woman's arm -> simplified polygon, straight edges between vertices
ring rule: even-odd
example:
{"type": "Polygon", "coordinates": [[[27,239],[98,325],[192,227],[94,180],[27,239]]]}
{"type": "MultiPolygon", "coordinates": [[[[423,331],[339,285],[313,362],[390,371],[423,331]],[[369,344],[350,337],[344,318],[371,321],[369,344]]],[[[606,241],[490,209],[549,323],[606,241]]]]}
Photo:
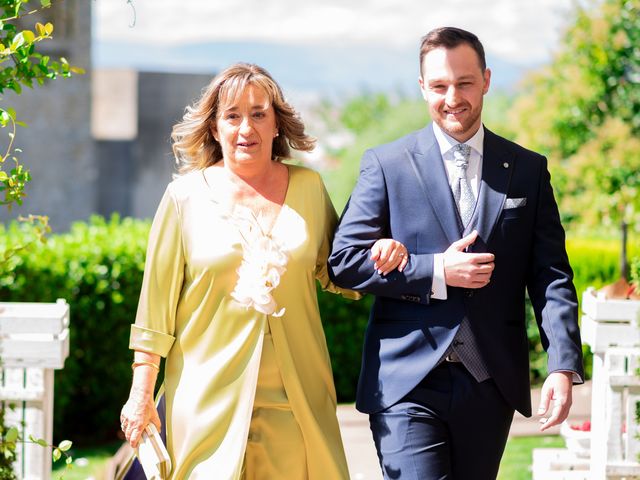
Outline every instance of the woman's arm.
{"type": "Polygon", "coordinates": [[[170,187],[168,186],[157,210],[150,232],[145,265],[145,270],[135,323],[131,328],[129,348],[134,350],[133,377],[129,398],[121,412],[122,429],[129,443],[135,448],[138,444],[145,427],[152,421],[160,431],[161,424],[154,402],[154,390],[159,370],[160,358],[166,357],[175,340],[174,336],[176,312],[183,281],[185,262],[183,253],[181,221],[177,204],[170,187]]]}
{"type": "Polygon", "coordinates": [[[319,210],[324,212],[324,220],[323,225],[322,238],[317,255],[316,262],[316,277],[319,282],[322,289],[342,296],[346,298],[358,300],[362,298],[362,294],[349,289],[340,288],[332,282],[329,276],[327,261],[330,251],[336,226],[338,222],[338,217],[324,184],[319,174],[317,174],[317,181],[319,185],[319,193],[320,201],[319,210]]]}
{"type": "Polygon", "coordinates": [[[143,431],[151,421],[160,431],[161,423],[154,402],[154,390],[159,370],[160,359],[159,355],[136,350],[134,354],[132,386],[128,400],[122,409],[120,418],[122,430],[132,447],[136,449],[143,431]]]}

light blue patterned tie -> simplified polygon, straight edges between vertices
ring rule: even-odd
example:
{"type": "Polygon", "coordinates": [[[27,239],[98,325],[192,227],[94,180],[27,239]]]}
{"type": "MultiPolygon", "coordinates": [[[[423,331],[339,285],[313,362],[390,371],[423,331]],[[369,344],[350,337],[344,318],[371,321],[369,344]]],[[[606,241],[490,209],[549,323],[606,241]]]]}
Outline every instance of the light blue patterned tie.
{"type": "Polygon", "coordinates": [[[455,173],[456,177],[454,181],[452,190],[459,212],[463,227],[466,227],[471,219],[475,206],[475,199],[471,188],[467,178],[467,170],[469,162],[470,150],[470,146],[465,144],[457,144],[453,149],[453,153],[455,165],[455,173]]]}
{"type": "MultiPolygon", "coordinates": [[[[469,320],[465,317],[462,321],[453,341],[445,353],[444,359],[451,361],[461,361],[467,369],[478,382],[483,381],[490,377],[486,366],[479,352],[473,333],[469,324],[469,320]]],[[[453,147],[453,152],[456,170],[452,190],[454,198],[460,214],[463,228],[467,226],[471,219],[475,206],[476,201],[467,178],[467,171],[471,149],[469,145],[463,144],[458,144],[453,147]]]]}

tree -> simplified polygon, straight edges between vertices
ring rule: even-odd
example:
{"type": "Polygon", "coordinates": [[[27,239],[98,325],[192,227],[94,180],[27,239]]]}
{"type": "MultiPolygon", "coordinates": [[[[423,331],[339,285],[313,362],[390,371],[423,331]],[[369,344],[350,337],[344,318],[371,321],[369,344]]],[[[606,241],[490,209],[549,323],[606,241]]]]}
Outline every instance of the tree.
{"type": "Polygon", "coordinates": [[[602,125],[594,129],[594,137],[588,141],[572,156],[568,160],[571,174],[567,178],[563,204],[571,211],[580,213],[582,224],[589,227],[601,225],[620,227],[622,237],[620,275],[626,279],[629,273],[627,258],[627,225],[640,225],[640,137],[633,134],[632,127],[618,118],[608,117],[602,125]]]}
{"type": "Polygon", "coordinates": [[[622,276],[628,273],[625,255],[627,225],[640,226],[640,150],[638,146],[640,139],[640,77],[640,3],[636,0],[592,0],[577,9],[574,22],[565,35],[561,49],[550,65],[531,75],[526,84],[526,93],[519,98],[512,111],[512,121],[516,127],[518,141],[549,156],[552,173],[564,219],[571,225],[593,226],[597,223],[620,226],[623,239],[622,276]]]}
{"type": "MultiPolygon", "coordinates": [[[[83,73],[82,69],[71,66],[65,58],[53,59],[37,51],[37,46],[40,42],[52,40],[54,27],[50,22],[43,23],[30,21],[34,14],[51,6],[51,0],[39,0],[34,9],[28,0],[0,0],[0,95],[9,89],[19,95],[23,93],[24,87],[31,88],[42,86],[48,81],[61,77],[68,77],[75,73],[83,73]]],[[[27,127],[19,119],[16,112],[12,107],[0,103],[0,128],[6,135],[6,147],[0,150],[0,204],[10,209],[14,203],[20,205],[26,195],[25,188],[31,177],[28,169],[19,159],[20,150],[14,147],[18,127],[27,127]]],[[[49,229],[47,217],[32,215],[19,219],[30,223],[34,241],[42,240],[49,229]]],[[[28,246],[30,243],[18,245],[0,253],[0,270],[6,269],[9,259],[28,246]]]]}
{"type": "MultiPolygon", "coordinates": [[[[54,28],[53,23],[28,22],[32,15],[40,10],[50,7],[52,0],[40,0],[35,8],[29,5],[29,0],[0,0],[0,94],[9,89],[20,95],[25,87],[34,88],[58,77],[69,77],[73,73],[83,73],[82,69],[70,66],[65,58],[52,60],[49,56],[39,53],[37,49],[38,43],[52,39],[54,28]],[[23,28],[30,23],[31,28],[23,28]]],[[[22,204],[25,186],[30,180],[29,171],[18,158],[20,151],[14,147],[17,126],[27,126],[18,119],[17,114],[13,108],[0,104],[0,129],[7,134],[7,145],[0,153],[0,190],[4,198],[0,198],[0,204],[9,208],[14,204],[22,204]]],[[[4,408],[0,413],[0,480],[15,480],[12,466],[17,442],[24,441],[34,442],[45,447],[50,447],[45,440],[33,438],[21,439],[16,428],[4,426],[4,408]]],[[[46,217],[30,216],[27,220],[33,225],[34,239],[42,238],[48,230],[48,221],[46,217]]],[[[64,455],[69,465],[71,458],[65,453],[71,446],[71,442],[65,440],[57,446],[52,446],[54,460],[58,460],[64,455]]],[[[29,245],[15,246],[3,252],[0,261],[0,267],[6,267],[8,259],[29,245]]]]}
{"type": "MultiPolygon", "coordinates": [[[[82,69],[70,66],[65,58],[54,60],[38,52],[36,48],[38,43],[52,38],[54,27],[51,23],[44,24],[37,22],[33,25],[33,30],[18,28],[17,23],[27,24],[28,17],[39,10],[29,8],[29,0],[0,0],[0,94],[9,89],[21,95],[24,87],[42,86],[47,81],[61,76],[68,77],[73,73],[82,73],[82,69]]],[[[0,127],[8,130],[8,145],[0,157],[0,192],[4,193],[4,199],[0,199],[0,204],[10,206],[14,203],[21,204],[24,196],[24,188],[30,177],[28,170],[21,164],[17,156],[18,151],[13,146],[17,126],[26,126],[17,119],[15,110],[8,106],[0,106],[0,127]]],[[[52,0],[39,0],[40,8],[48,8],[52,0]]]]}

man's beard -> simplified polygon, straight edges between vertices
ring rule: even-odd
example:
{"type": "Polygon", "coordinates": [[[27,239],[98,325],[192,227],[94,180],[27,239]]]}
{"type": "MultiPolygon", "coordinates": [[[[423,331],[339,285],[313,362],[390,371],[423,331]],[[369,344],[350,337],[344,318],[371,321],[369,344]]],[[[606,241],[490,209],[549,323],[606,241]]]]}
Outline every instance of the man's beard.
{"type": "Polygon", "coordinates": [[[482,104],[481,102],[475,110],[469,110],[470,114],[461,121],[450,121],[445,118],[439,117],[439,121],[435,121],[441,129],[450,136],[455,137],[469,132],[476,124],[481,116],[482,108],[482,104]]]}

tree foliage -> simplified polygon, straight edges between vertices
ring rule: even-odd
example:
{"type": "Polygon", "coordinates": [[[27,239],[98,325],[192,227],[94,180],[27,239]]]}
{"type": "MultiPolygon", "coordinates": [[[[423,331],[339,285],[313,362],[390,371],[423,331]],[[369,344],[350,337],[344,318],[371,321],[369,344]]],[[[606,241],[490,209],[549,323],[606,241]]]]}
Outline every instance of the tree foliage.
{"type": "Polygon", "coordinates": [[[332,168],[327,169],[322,173],[335,206],[339,212],[344,207],[358,177],[360,160],[365,150],[374,146],[391,141],[425,126],[429,118],[427,108],[423,100],[415,98],[401,98],[394,100],[381,93],[375,94],[365,93],[349,100],[343,105],[332,107],[339,111],[335,115],[341,128],[353,134],[353,141],[336,150],[328,152],[337,160],[332,168]]]}
{"type": "Polygon", "coordinates": [[[574,22],[567,31],[560,50],[551,64],[530,76],[526,84],[526,93],[519,98],[512,111],[512,124],[516,126],[518,141],[549,156],[554,180],[565,220],[588,226],[599,224],[639,223],[640,201],[640,147],[640,6],[638,0],[593,0],[577,9],[574,22]]]}
{"type": "Polygon", "coordinates": [[[392,104],[388,96],[383,93],[379,92],[377,93],[365,93],[351,99],[345,104],[341,110],[340,119],[342,125],[356,134],[360,134],[373,125],[382,121],[392,108],[392,104]]]}
{"type": "MultiPolygon", "coordinates": [[[[51,0],[39,0],[35,6],[27,0],[0,0],[0,95],[10,90],[21,96],[24,87],[33,88],[60,76],[69,77],[73,73],[83,73],[82,69],[71,66],[65,58],[53,59],[39,52],[36,48],[40,42],[51,40],[54,32],[54,25],[49,22],[42,23],[30,20],[33,14],[51,6],[51,0]]],[[[14,204],[21,204],[25,194],[24,190],[31,177],[28,170],[20,161],[18,157],[20,150],[14,147],[17,126],[26,126],[18,117],[14,109],[2,103],[0,107],[0,128],[6,135],[6,146],[0,149],[0,205],[10,208],[14,204]]],[[[51,447],[54,462],[64,457],[68,466],[71,462],[71,458],[66,452],[71,446],[71,442],[65,440],[58,446],[48,444],[45,440],[32,437],[25,439],[20,437],[18,430],[15,426],[4,426],[4,405],[0,415],[0,479],[14,480],[15,475],[11,468],[18,443],[34,443],[47,448],[51,447]]],[[[38,239],[42,240],[49,230],[47,217],[30,216],[26,221],[34,227],[29,231],[33,238],[26,242],[1,251],[0,260],[0,270],[6,268],[10,259],[38,239]]]]}
{"type": "MultiPolygon", "coordinates": [[[[32,88],[60,76],[67,77],[74,73],[81,73],[82,70],[71,66],[65,58],[53,59],[37,50],[38,43],[52,39],[54,31],[53,23],[32,22],[31,28],[22,28],[23,25],[29,25],[29,18],[40,9],[47,8],[51,5],[51,0],[40,0],[35,7],[27,0],[0,0],[0,95],[9,89],[20,95],[25,87],[32,88]]],[[[29,172],[17,157],[19,150],[13,147],[16,133],[16,126],[25,126],[18,119],[14,108],[0,104],[0,128],[7,133],[7,146],[0,154],[0,193],[5,197],[0,199],[0,205],[10,206],[15,203],[20,204],[25,195],[24,188],[30,178],[29,172]]]]}
{"type": "Polygon", "coordinates": [[[568,159],[569,170],[566,178],[563,199],[563,207],[575,217],[578,217],[583,225],[591,228],[601,225],[617,228],[621,222],[630,225],[640,224],[638,217],[640,213],[640,137],[632,132],[632,126],[615,117],[608,117],[602,125],[594,128],[593,135],[577,152],[568,159]]]}
{"type": "Polygon", "coordinates": [[[640,296],[640,255],[634,258],[634,260],[631,265],[631,276],[632,284],[634,285],[636,294],[640,296]]]}

